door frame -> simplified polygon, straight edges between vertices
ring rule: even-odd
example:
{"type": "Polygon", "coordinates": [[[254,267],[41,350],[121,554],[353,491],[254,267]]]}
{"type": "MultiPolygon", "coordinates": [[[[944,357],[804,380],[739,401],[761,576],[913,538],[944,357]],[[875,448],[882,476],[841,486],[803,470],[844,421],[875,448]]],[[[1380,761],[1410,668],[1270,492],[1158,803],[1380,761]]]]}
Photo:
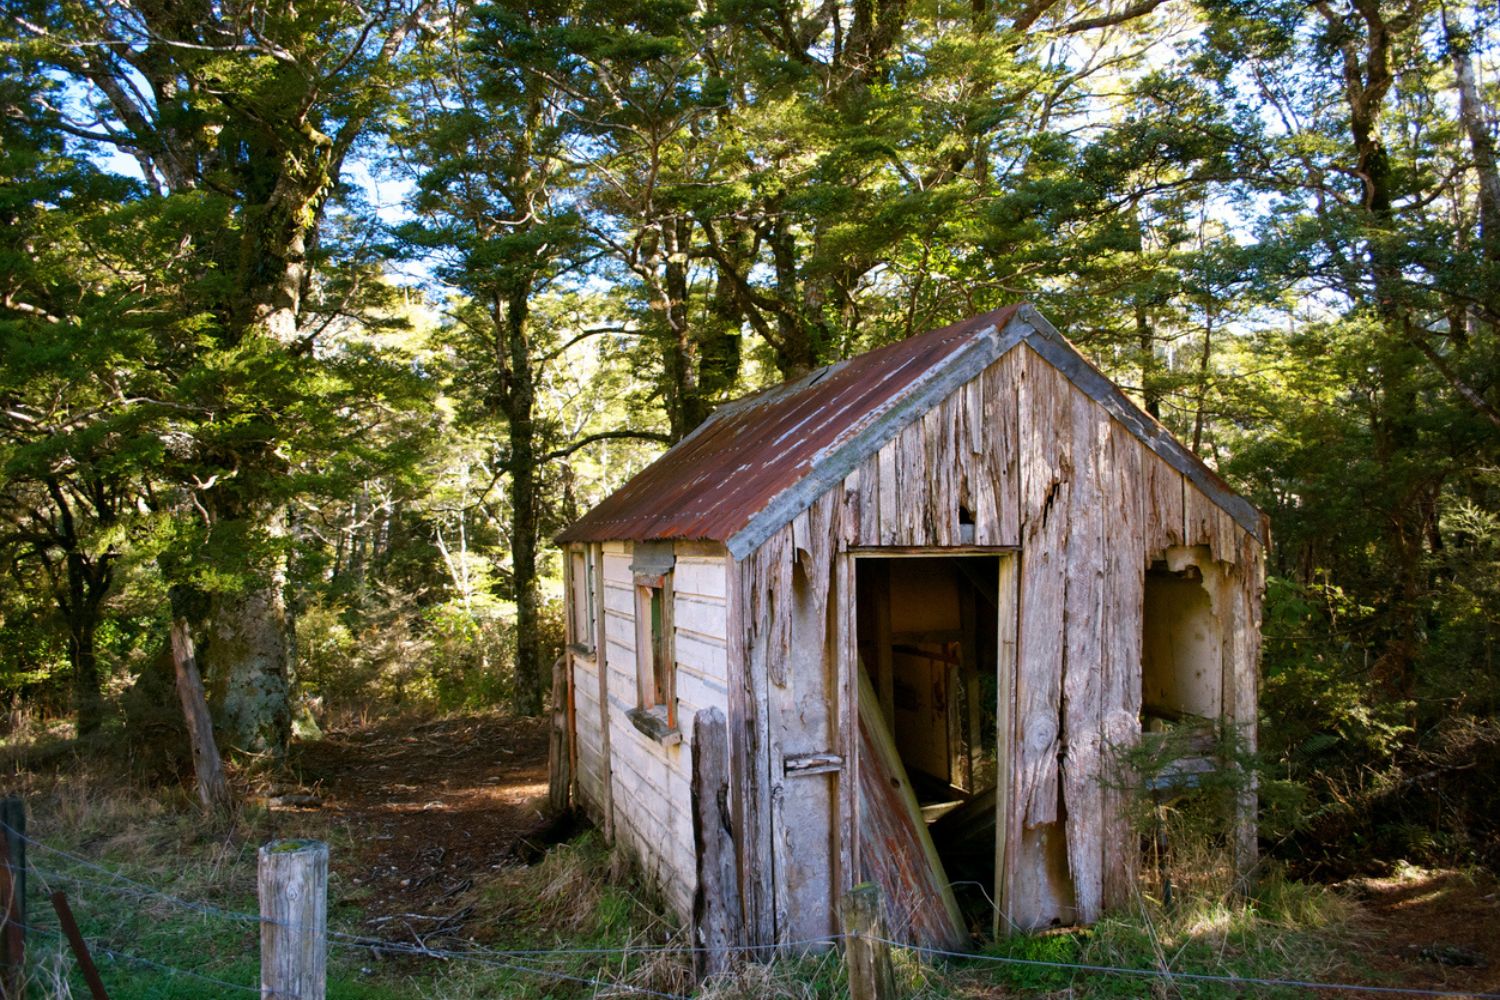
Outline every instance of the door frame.
{"type": "Polygon", "coordinates": [[[840,796],[842,837],[839,846],[841,894],[854,886],[860,866],[859,819],[858,658],[856,562],[860,558],[882,559],[998,556],[997,678],[996,733],[997,755],[1004,751],[1004,761],[997,761],[995,867],[993,935],[997,938],[1013,924],[1008,904],[1013,873],[1008,845],[1019,842],[1019,816],[1009,802],[1015,782],[1016,705],[1015,696],[1019,652],[1020,590],[1022,552],[1019,546],[987,546],[966,545],[945,547],[887,546],[851,547],[835,555],[836,592],[838,603],[836,664],[839,701],[834,714],[839,721],[844,764],[840,796]]]}

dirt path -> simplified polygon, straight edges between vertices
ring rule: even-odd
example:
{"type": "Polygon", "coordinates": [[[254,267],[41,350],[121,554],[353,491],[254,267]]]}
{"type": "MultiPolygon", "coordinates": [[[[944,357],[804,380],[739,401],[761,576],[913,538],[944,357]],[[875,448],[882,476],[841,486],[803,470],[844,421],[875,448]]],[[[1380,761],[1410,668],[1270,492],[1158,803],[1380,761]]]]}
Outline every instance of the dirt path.
{"type": "Polygon", "coordinates": [[[363,907],[370,932],[385,937],[428,941],[457,935],[470,913],[462,901],[475,884],[507,862],[518,839],[540,822],[539,799],[545,799],[548,777],[545,721],[485,714],[421,722],[390,720],[365,728],[332,731],[298,747],[291,762],[304,788],[322,800],[318,809],[330,825],[347,830],[355,846],[334,859],[334,867],[345,880],[347,898],[363,907]]]}
{"type": "Polygon", "coordinates": [[[1355,960],[1389,977],[1388,982],[1410,988],[1500,994],[1500,882],[1486,873],[1412,869],[1384,878],[1357,879],[1344,884],[1343,891],[1357,899],[1360,906],[1354,929],[1367,943],[1355,960]]]}

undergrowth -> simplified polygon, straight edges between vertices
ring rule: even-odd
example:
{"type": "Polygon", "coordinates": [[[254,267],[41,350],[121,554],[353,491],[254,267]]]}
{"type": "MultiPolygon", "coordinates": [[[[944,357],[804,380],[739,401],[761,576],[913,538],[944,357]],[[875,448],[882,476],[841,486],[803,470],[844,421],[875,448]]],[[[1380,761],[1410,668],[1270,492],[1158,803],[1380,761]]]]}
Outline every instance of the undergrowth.
{"type": "MultiPolygon", "coordinates": [[[[185,788],[144,785],[121,763],[65,766],[53,773],[15,772],[11,787],[27,796],[33,838],[29,960],[30,996],[67,998],[88,996],[61,941],[45,894],[65,890],[114,1000],[166,1000],[255,994],[258,981],[258,925],[219,913],[256,914],[256,848],[275,837],[315,837],[329,842],[334,861],[329,890],[329,926],[334,934],[397,937],[392,924],[371,929],[368,892],[339,861],[355,857],[363,831],[345,828],[323,812],[270,813],[250,807],[214,826],[203,822],[185,788]]],[[[739,966],[732,974],[694,985],[688,933],[628,858],[591,831],[551,849],[535,864],[508,863],[474,875],[474,884],[451,904],[467,912],[461,937],[430,941],[434,949],[468,953],[468,958],[411,955],[412,937],[399,938],[403,947],[373,947],[332,940],[328,955],[328,998],[476,1000],[501,996],[532,1000],[628,995],[629,988],[723,1000],[831,1000],[849,995],[838,951],[739,966]]],[[[1087,929],[1004,938],[963,959],[929,961],[902,949],[894,954],[900,996],[920,998],[1043,996],[1078,998],[1243,996],[1245,991],[1228,985],[1090,972],[1058,966],[1086,965],[1244,977],[1327,979],[1347,967],[1351,903],[1332,890],[1267,875],[1249,900],[1234,895],[1221,837],[1196,835],[1190,809],[1168,814],[1170,852],[1160,868],[1147,864],[1133,908],[1087,929]],[[1170,906],[1160,898],[1164,876],[1176,888],[1170,906]]],[[[1292,995],[1294,991],[1256,988],[1254,996],[1292,995]]]]}

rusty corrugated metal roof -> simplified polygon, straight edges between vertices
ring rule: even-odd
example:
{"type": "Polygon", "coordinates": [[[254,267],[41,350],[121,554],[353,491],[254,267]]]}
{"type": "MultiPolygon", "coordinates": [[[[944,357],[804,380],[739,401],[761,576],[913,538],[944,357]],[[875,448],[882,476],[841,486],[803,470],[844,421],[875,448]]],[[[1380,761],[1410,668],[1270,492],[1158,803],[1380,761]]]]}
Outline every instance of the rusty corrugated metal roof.
{"type": "Polygon", "coordinates": [[[666,539],[722,541],[736,559],[743,558],[906,425],[1011,348],[1025,342],[1183,474],[1257,539],[1265,539],[1264,515],[1236,493],[1157,421],[1146,415],[1028,304],[1003,308],[863,354],[721,407],[696,430],[559,535],[557,542],[666,539]]]}
{"type": "Polygon", "coordinates": [[[887,412],[915,386],[924,384],[979,336],[995,337],[1018,309],[1011,306],[886,346],[720,407],[699,428],[556,537],[559,542],[664,539],[728,542],[781,494],[811,474],[816,464],[887,412]]]}

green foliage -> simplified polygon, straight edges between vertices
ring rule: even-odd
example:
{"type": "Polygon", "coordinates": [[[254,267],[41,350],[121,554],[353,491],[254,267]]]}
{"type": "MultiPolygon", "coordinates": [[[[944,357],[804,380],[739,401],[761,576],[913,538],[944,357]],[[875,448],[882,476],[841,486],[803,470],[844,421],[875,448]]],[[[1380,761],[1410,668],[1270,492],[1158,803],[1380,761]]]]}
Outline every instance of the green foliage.
{"type": "Polygon", "coordinates": [[[1306,838],[1380,814],[1361,841],[1485,855],[1449,810],[1423,828],[1408,770],[1450,757],[1500,712],[1500,459],[1495,371],[1500,370],[1500,207],[1493,204],[1495,21],[1480,9],[1219,0],[1114,10],[927,0],[823,5],[554,2],[457,4],[440,19],[410,3],[369,10],[338,0],[263,10],[252,25],[216,8],[201,24],[89,0],[22,0],[0,38],[0,564],[12,585],[0,590],[0,680],[11,700],[101,717],[96,701],[157,646],[169,584],[224,602],[285,576],[307,691],[334,705],[450,707],[511,697],[530,710],[561,637],[554,601],[562,570],[544,540],[738,393],[1004,303],[1031,298],[1113,379],[1272,517],[1263,671],[1260,786],[1272,842],[1307,857],[1306,838]],[[407,184],[401,218],[372,204],[355,173],[407,184]],[[416,264],[427,287],[397,288],[391,269],[416,264]],[[1477,83],[1460,95],[1465,58],[1477,83]]]}

